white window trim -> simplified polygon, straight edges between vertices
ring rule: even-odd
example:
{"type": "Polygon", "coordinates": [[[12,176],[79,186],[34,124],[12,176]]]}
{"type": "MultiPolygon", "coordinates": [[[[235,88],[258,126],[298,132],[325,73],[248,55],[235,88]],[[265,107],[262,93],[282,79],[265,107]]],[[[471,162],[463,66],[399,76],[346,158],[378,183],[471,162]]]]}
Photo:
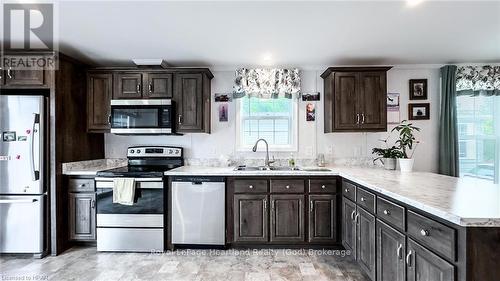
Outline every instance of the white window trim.
{"type": "MultiPolygon", "coordinates": [[[[292,100],[292,117],[291,126],[292,130],[291,135],[291,139],[292,141],[290,145],[269,145],[269,152],[297,152],[298,150],[298,99],[294,98],[292,100]]],[[[254,145],[243,145],[241,141],[242,136],[241,127],[241,105],[242,99],[235,99],[236,107],[236,141],[236,152],[246,152],[251,151],[254,145]]]]}

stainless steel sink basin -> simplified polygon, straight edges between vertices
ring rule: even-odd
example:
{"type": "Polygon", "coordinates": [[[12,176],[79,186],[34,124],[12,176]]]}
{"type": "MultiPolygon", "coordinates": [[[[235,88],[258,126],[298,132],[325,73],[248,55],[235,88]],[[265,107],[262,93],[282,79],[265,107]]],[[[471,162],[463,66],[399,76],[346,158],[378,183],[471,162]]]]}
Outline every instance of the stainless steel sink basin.
{"type": "Polygon", "coordinates": [[[296,167],[274,166],[269,167],[261,166],[239,166],[234,169],[236,171],[300,171],[321,172],[328,172],[332,171],[330,169],[318,167],[319,168],[302,168],[296,167]]]}

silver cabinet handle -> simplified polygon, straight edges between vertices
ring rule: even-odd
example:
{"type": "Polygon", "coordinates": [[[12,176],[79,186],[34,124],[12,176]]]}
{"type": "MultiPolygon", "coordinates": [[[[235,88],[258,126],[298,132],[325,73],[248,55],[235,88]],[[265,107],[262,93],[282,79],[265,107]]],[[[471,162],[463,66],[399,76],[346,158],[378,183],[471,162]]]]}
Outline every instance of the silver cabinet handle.
{"type": "Polygon", "coordinates": [[[360,114],[358,114],[360,113],[356,114],[357,118],[356,124],[360,124],[360,114]]]}
{"type": "Polygon", "coordinates": [[[365,198],[363,197],[361,197],[361,201],[364,202],[365,200],[365,198]]]}
{"type": "Polygon", "coordinates": [[[386,215],[390,215],[390,211],[389,210],[385,210],[382,212],[386,215]]]}
{"type": "Polygon", "coordinates": [[[85,187],[85,184],[80,184],[78,187],[83,188],[81,187],[85,187]]]}
{"type": "Polygon", "coordinates": [[[321,188],[324,189],[327,187],[324,185],[322,185],[321,188]]]}
{"type": "Polygon", "coordinates": [[[403,259],[402,250],[403,246],[404,245],[400,244],[397,249],[397,256],[399,259],[403,259]]]}
{"type": "Polygon", "coordinates": [[[93,198],[91,201],[91,208],[94,209],[95,207],[95,201],[93,198]]]}
{"type": "Polygon", "coordinates": [[[355,215],[356,211],[353,211],[351,214],[351,220],[354,220],[355,219],[355,215]]]}
{"type": "Polygon", "coordinates": [[[288,189],[291,187],[288,185],[286,185],[285,188],[288,189]]]}
{"type": "Polygon", "coordinates": [[[364,124],[365,122],[365,117],[364,113],[360,114],[362,115],[362,119],[361,124],[364,124]]]}
{"type": "Polygon", "coordinates": [[[137,93],[140,93],[141,85],[139,84],[138,83],[136,87],[137,89],[137,93]]]}
{"type": "Polygon", "coordinates": [[[310,204],[310,211],[312,214],[313,210],[314,206],[313,207],[313,202],[311,199],[310,204]]]}
{"type": "Polygon", "coordinates": [[[180,113],[178,116],[178,124],[182,124],[182,116],[180,113]]]}
{"type": "Polygon", "coordinates": [[[271,207],[274,211],[275,207],[275,200],[272,200],[271,203],[271,207]]]}
{"type": "Polygon", "coordinates": [[[406,263],[410,268],[411,266],[411,261],[412,251],[410,250],[406,257],[406,263]]]}
{"type": "Polygon", "coordinates": [[[9,69],[7,71],[7,75],[9,79],[12,79],[13,78],[11,74],[11,69],[9,66],[9,69]]]}
{"type": "Polygon", "coordinates": [[[356,214],[355,219],[356,224],[360,223],[359,222],[359,214],[360,213],[356,214]]]}
{"type": "Polygon", "coordinates": [[[249,185],[249,189],[253,189],[253,185],[249,185]]]}
{"type": "Polygon", "coordinates": [[[345,192],[348,193],[349,191],[348,187],[347,189],[346,187],[345,192]]]}
{"type": "Polygon", "coordinates": [[[148,87],[149,93],[152,93],[153,92],[153,88],[152,83],[149,83],[148,87]]]}
{"type": "Polygon", "coordinates": [[[427,230],[423,229],[421,229],[420,234],[423,236],[429,236],[429,232],[427,230]]]}
{"type": "Polygon", "coordinates": [[[111,124],[111,114],[109,114],[108,117],[108,124],[111,124]]]}
{"type": "Polygon", "coordinates": [[[265,211],[267,208],[267,200],[264,199],[263,202],[263,207],[265,211]]]}

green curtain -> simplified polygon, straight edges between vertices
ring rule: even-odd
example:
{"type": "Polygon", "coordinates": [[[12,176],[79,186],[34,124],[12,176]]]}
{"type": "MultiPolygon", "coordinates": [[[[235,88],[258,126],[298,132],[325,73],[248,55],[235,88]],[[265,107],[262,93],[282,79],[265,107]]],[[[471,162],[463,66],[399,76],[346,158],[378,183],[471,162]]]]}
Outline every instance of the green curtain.
{"type": "Polygon", "coordinates": [[[456,78],[457,66],[453,65],[448,65],[441,68],[441,106],[439,132],[439,173],[441,174],[458,177],[459,173],[458,144],[457,114],[456,101],[456,78]]]}

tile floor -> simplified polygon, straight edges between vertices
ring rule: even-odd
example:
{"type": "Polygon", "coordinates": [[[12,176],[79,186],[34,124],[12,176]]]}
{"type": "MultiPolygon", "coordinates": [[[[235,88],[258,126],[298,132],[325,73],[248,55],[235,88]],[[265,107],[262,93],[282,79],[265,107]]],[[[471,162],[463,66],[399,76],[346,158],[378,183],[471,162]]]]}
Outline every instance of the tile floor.
{"type": "Polygon", "coordinates": [[[56,257],[47,257],[43,259],[22,258],[17,256],[0,256],[0,281],[31,280],[140,280],[244,280],[252,281],[281,280],[332,280],[367,281],[357,265],[352,261],[351,257],[332,254],[328,255],[316,253],[312,254],[307,250],[226,250],[182,250],[160,254],[138,253],[97,253],[94,247],[75,247],[56,257]]]}

